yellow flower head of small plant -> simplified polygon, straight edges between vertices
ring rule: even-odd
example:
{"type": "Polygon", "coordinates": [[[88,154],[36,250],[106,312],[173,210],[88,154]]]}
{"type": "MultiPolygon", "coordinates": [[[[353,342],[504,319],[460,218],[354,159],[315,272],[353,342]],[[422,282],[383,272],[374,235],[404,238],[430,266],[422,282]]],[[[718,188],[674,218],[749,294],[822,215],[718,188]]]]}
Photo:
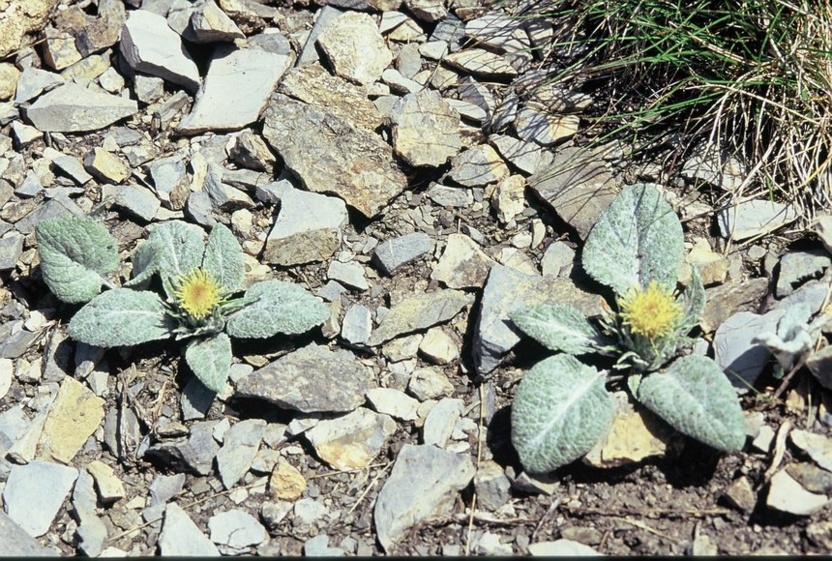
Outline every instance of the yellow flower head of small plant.
{"type": "Polygon", "coordinates": [[[663,287],[654,281],[651,281],[647,288],[634,287],[619,301],[620,315],[624,324],[630,328],[630,332],[635,335],[641,335],[652,341],[657,340],[672,334],[682,316],[683,312],[681,305],[677,303],[671,290],[663,287]]]}
{"type": "Polygon", "coordinates": [[[222,301],[221,291],[220,287],[210,275],[200,267],[179,278],[178,288],[174,294],[180,307],[195,320],[202,320],[209,316],[212,312],[222,301]]]}

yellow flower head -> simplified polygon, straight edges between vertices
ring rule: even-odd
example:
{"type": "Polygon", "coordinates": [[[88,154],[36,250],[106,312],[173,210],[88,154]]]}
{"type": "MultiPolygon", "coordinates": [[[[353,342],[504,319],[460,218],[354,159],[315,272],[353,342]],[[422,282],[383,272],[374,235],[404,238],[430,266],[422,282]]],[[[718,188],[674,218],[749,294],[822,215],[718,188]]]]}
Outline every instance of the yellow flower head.
{"type": "Polygon", "coordinates": [[[673,333],[683,313],[681,305],[677,303],[671,290],[666,289],[652,280],[647,288],[634,287],[619,301],[620,315],[625,325],[629,326],[631,334],[642,335],[651,341],[655,341],[673,333]]]}
{"type": "Polygon", "coordinates": [[[178,288],[174,294],[180,307],[195,320],[202,320],[209,316],[216,306],[222,302],[220,287],[210,275],[200,267],[179,278],[178,288]]]}

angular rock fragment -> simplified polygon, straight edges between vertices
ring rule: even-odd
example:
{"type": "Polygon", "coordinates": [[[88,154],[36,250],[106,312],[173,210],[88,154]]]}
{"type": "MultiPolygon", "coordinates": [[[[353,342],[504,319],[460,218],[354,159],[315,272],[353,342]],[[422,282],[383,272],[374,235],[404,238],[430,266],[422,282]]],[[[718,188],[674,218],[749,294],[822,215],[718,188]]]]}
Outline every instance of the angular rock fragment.
{"type": "Polygon", "coordinates": [[[11,557],[55,557],[59,556],[59,551],[42,546],[42,545],[4,512],[0,508],[0,540],[4,545],[4,555],[11,557]]]}
{"type": "Polygon", "coordinates": [[[447,244],[441,257],[431,273],[431,278],[441,282],[450,288],[459,289],[463,288],[482,287],[485,282],[491,267],[497,263],[485,254],[480,247],[470,237],[463,234],[449,234],[447,244]]]}
{"type": "Polygon", "coordinates": [[[771,478],[770,485],[766,500],[766,505],[779,511],[800,516],[809,516],[827,505],[829,501],[828,496],[810,492],[805,489],[787,473],[785,469],[778,472],[771,478]]]}
{"type": "Polygon", "coordinates": [[[506,79],[514,77],[518,74],[517,70],[503,57],[494,53],[478,48],[469,48],[464,50],[452,53],[446,56],[444,60],[450,65],[470,73],[475,76],[491,79],[506,79]]]}
{"type": "Polygon", "coordinates": [[[224,435],[222,448],[216,454],[217,469],[224,487],[229,490],[241,479],[250,468],[253,460],[259,448],[266,426],[266,421],[262,419],[246,419],[235,424],[224,435]]]}
{"type": "Polygon", "coordinates": [[[95,395],[82,383],[71,377],[65,377],[50,408],[39,444],[40,453],[39,457],[60,462],[66,464],[70,463],[89,437],[97,430],[104,417],[104,400],[95,395]]]}
{"type": "Polygon", "coordinates": [[[169,27],[165,18],[147,10],[136,10],[130,12],[122,28],[120,50],[125,59],[133,70],[161,78],[184,87],[193,94],[200,87],[200,78],[198,69],[190,54],[186,50],[179,35],[169,27]]]}
{"type": "Polygon", "coordinates": [[[773,310],[762,316],[751,312],[739,312],[727,319],[717,328],[713,342],[715,362],[723,369],[731,372],[729,378],[737,389],[743,393],[748,391],[749,386],[753,385],[771,358],[771,354],[766,346],[751,341],[763,332],[776,332],[777,323],[784,314],[784,310],[773,310]]]}
{"type": "Polygon", "coordinates": [[[362,407],[344,416],[334,419],[321,421],[304,434],[314,448],[318,457],[334,469],[343,470],[361,468],[369,466],[397,428],[395,421],[387,415],[377,413],[362,407]]]}
{"type": "Polygon", "coordinates": [[[393,59],[393,55],[387,47],[373,19],[367,14],[356,12],[346,12],[329,24],[318,37],[317,42],[332,64],[336,74],[359,84],[367,84],[379,79],[383,70],[389,66],[393,59]]]}
{"type": "Polygon", "coordinates": [[[82,132],[100,129],[136,113],[138,107],[135,101],[91,90],[77,84],[71,83],[59,87],[42,96],[26,110],[26,117],[41,132],[82,132]]]}
{"type": "Polygon", "coordinates": [[[49,462],[34,460],[25,465],[13,466],[10,472],[3,491],[4,509],[10,518],[32,537],[38,537],[48,532],[54,519],[78,476],[78,469],[49,462]]]}
{"type": "Polygon", "coordinates": [[[415,232],[387,240],[379,244],[374,251],[374,257],[379,266],[385,274],[392,275],[400,268],[431,252],[434,246],[432,239],[426,234],[422,232],[415,232]]]}
{"type": "Polygon", "coordinates": [[[591,229],[611,203],[618,191],[618,183],[607,170],[602,161],[594,159],[579,148],[565,148],[556,154],[551,166],[539,170],[527,179],[527,183],[534,193],[557,213],[560,218],[575,228],[581,239],[585,239],[591,229]]]}
{"type": "Polygon", "coordinates": [[[401,192],[407,186],[407,178],[394,162],[391,148],[376,135],[365,130],[357,128],[328,111],[312,107],[275,93],[264,116],[265,120],[263,134],[268,143],[280,154],[286,165],[310,191],[333,193],[368,217],[378,214],[392,198],[401,192]]]}
{"type": "Polygon", "coordinates": [[[768,200],[754,199],[736,204],[722,210],[717,216],[720,232],[723,237],[729,237],[737,241],[771,232],[796,219],[798,214],[794,207],[768,200]]]}
{"type": "Polygon", "coordinates": [[[502,180],[510,175],[509,169],[494,149],[488,145],[477,145],[458,154],[452,161],[452,168],[448,175],[450,179],[462,185],[469,187],[481,186],[502,180]]]}
{"type": "Polygon", "coordinates": [[[326,346],[310,345],[289,354],[253,372],[238,382],[236,395],[240,397],[259,398],[275,404],[282,408],[300,411],[305,413],[318,412],[343,412],[352,411],[364,402],[364,394],[370,386],[371,374],[349,351],[330,351],[326,346]],[[338,380],[338,384],[332,384],[332,380],[338,380]]]}
{"type": "Polygon", "coordinates": [[[444,322],[448,321],[473,301],[473,297],[463,292],[455,290],[440,290],[410,297],[400,302],[393,307],[373,333],[368,341],[368,345],[375,346],[402,335],[425,329],[444,322]]]}
{"type": "Polygon", "coordinates": [[[461,140],[459,132],[459,113],[448,104],[436,91],[425,90],[403,96],[391,109],[391,119],[393,123],[393,143],[396,153],[412,166],[440,166],[445,164],[447,160],[455,156],[461,147],[461,140]]]}
{"type": "Polygon", "coordinates": [[[237,39],[244,39],[245,35],[240,30],[231,18],[222,11],[213,0],[209,0],[193,11],[190,17],[190,24],[193,40],[198,43],[207,43],[223,41],[233,41],[237,39]]]}
{"type": "Polygon", "coordinates": [[[257,49],[244,49],[220,48],[215,50],[209,69],[191,112],[183,118],[177,129],[180,133],[195,134],[211,130],[237,130],[257,120],[265,106],[268,99],[283,74],[291,64],[290,56],[271,53],[257,49]]]}
{"type": "Polygon", "coordinates": [[[536,144],[517,139],[506,135],[495,135],[489,136],[489,143],[493,145],[499,153],[506,161],[520,170],[528,174],[534,174],[538,169],[543,160],[542,149],[536,144]]]}
{"type": "Polygon", "coordinates": [[[165,509],[165,515],[161,533],[159,537],[159,544],[160,554],[164,556],[192,556],[219,557],[220,553],[218,549],[196,525],[187,513],[176,503],[169,503],[165,509]]]}
{"type": "Polygon", "coordinates": [[[468,485],[474,476],[475,469],[468,454],[456,454],[431,446],[414,446],[406,443],[400,451],[389,477],[380,491],[374,507],[374,522],[379,541],[386,552],[392,554],[396,545],[404,536],[408,528],[429,517],[442,514],[450,510],[456,499],[456,493],[468,485]]]}

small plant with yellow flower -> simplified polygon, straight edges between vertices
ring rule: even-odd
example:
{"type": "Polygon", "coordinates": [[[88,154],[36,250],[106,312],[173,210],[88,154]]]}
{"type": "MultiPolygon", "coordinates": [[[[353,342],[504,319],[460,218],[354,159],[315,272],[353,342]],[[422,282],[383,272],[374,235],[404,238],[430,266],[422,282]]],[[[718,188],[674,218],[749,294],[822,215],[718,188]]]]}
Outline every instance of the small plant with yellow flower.
{"type": "Polygon", "coordinates": [[[536,364],[520,381],[511,410],[512,441],[527,472],[546,473],[586,455],[606,434],[614,418],[614,401],[607,387],[621,378],[609,374],[623,370],[627,387],[633,398],[664,419],[678,431],[724,451],[741,449],[745,441],[745,422],[736,392],[720,367],[707,356],[684,353],[693,341],[688,336],[704,311],[705,293],[696,269],[684,294],[676,293],[677,273],[684,254],[682,225],[656,184],[635,184],[622,189],[587,237],[582,254],[583,269],[594,279],[613,290],[612,306],[602,299],[600,318],[589,318],[568,304],[540,305],[514,311],[509,317],[516,327],[551,350],[561,352],[536,364]],[[575,357],[594,353],[615,359],[610,369],[600,371],[575,357]]]}
{"type": "Polygon", "coordinates": [[[85,304],[70,321],[67,331],[73,339],[98,347],[126,346],[170,338],[187,341],[184,347],[185,361],[205,386],[215,392],[223,391],[232,363],[231,338],[265,338],[280,334],[300,334],[324,322],[329,316],[328,307],[299,285],[275,280],[256,282],[241,294],[244,272],[242,248],[230,230],[222,224],[215,225],[206,239],[201,228],[177,220],[155,225],[145,242],[138,246],[132,256],[132,278],[118,288],[110,279],[119,264],[117,242],[101,224],[89,217],[67,216],[40,222],[36,229],[42,276],[47,285],[58,298],[68,303],[85,304]],[[162,294],[150,289],[156,276],[161,280],[162,294]]]}

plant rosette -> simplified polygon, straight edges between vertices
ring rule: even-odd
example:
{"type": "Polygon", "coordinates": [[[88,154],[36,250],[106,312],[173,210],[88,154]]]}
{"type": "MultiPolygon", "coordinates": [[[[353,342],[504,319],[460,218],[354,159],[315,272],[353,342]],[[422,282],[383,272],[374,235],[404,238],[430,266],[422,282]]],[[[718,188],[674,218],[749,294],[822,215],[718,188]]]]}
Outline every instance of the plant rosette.
{"type": "Polygon", "coordinates": [[[44,282],[59,299],[68,303],[84,304],[69,322],[68,333],[75,340],[98,347],[129,346],[173,337],[177,340],[185,340],[184,357],[190,368],[206,387],[215,392],[223,391],[232,363],[231,338],[267,338],[279,334],[301,334],[323,323],[329,316],[328,308],[317,298],[299,285],[275,280],[256,282],[239,296],[244,274],[243,250],[232,232],[221,223],[214,226],[206,241],[202,228],[179,221],[171,221],[155,226],[145,242],[138,246],[132,256],[132,278],[117,288],[108,278],[119,267],[118,243],[99,222],[84,216],[67,216],[43,221],[35,227],[44,282]],[[163,294],[148,289],[155,274],[160,278],[163,294]]]}
{"type": "Polygon", "coordinates": [[[582,257],[583,268],[593,279],[613,289],[614,307],[602,300],[603,313],[597,322],[567,304],[539,305],[514,311],[509,318],[521,331],[557,354],[538,363],[523,377],[517,389],[511,412],[511,438],[524,469],[531,473],[546,473],[586,455],[607,433],[614,419],[614,401],[608,387],[622,377],[610,373],[623,371],[631,396],[680,432],[722,451],[741,450],[745,441],[745,421],[736,392],[720,367],[710,358],[699,355],[681,356],[692,341],[687,335],[699,321],[705,305],[705,292],[697,271],[683,294],[676,294],[677,274],[684,252],[682,225],[656,184],[636,184],[623,188],[600,218],[585,241],[582,257]],[[611,369],[600,371],[575,357],[593,353],[618,359],[611,369]]]}

